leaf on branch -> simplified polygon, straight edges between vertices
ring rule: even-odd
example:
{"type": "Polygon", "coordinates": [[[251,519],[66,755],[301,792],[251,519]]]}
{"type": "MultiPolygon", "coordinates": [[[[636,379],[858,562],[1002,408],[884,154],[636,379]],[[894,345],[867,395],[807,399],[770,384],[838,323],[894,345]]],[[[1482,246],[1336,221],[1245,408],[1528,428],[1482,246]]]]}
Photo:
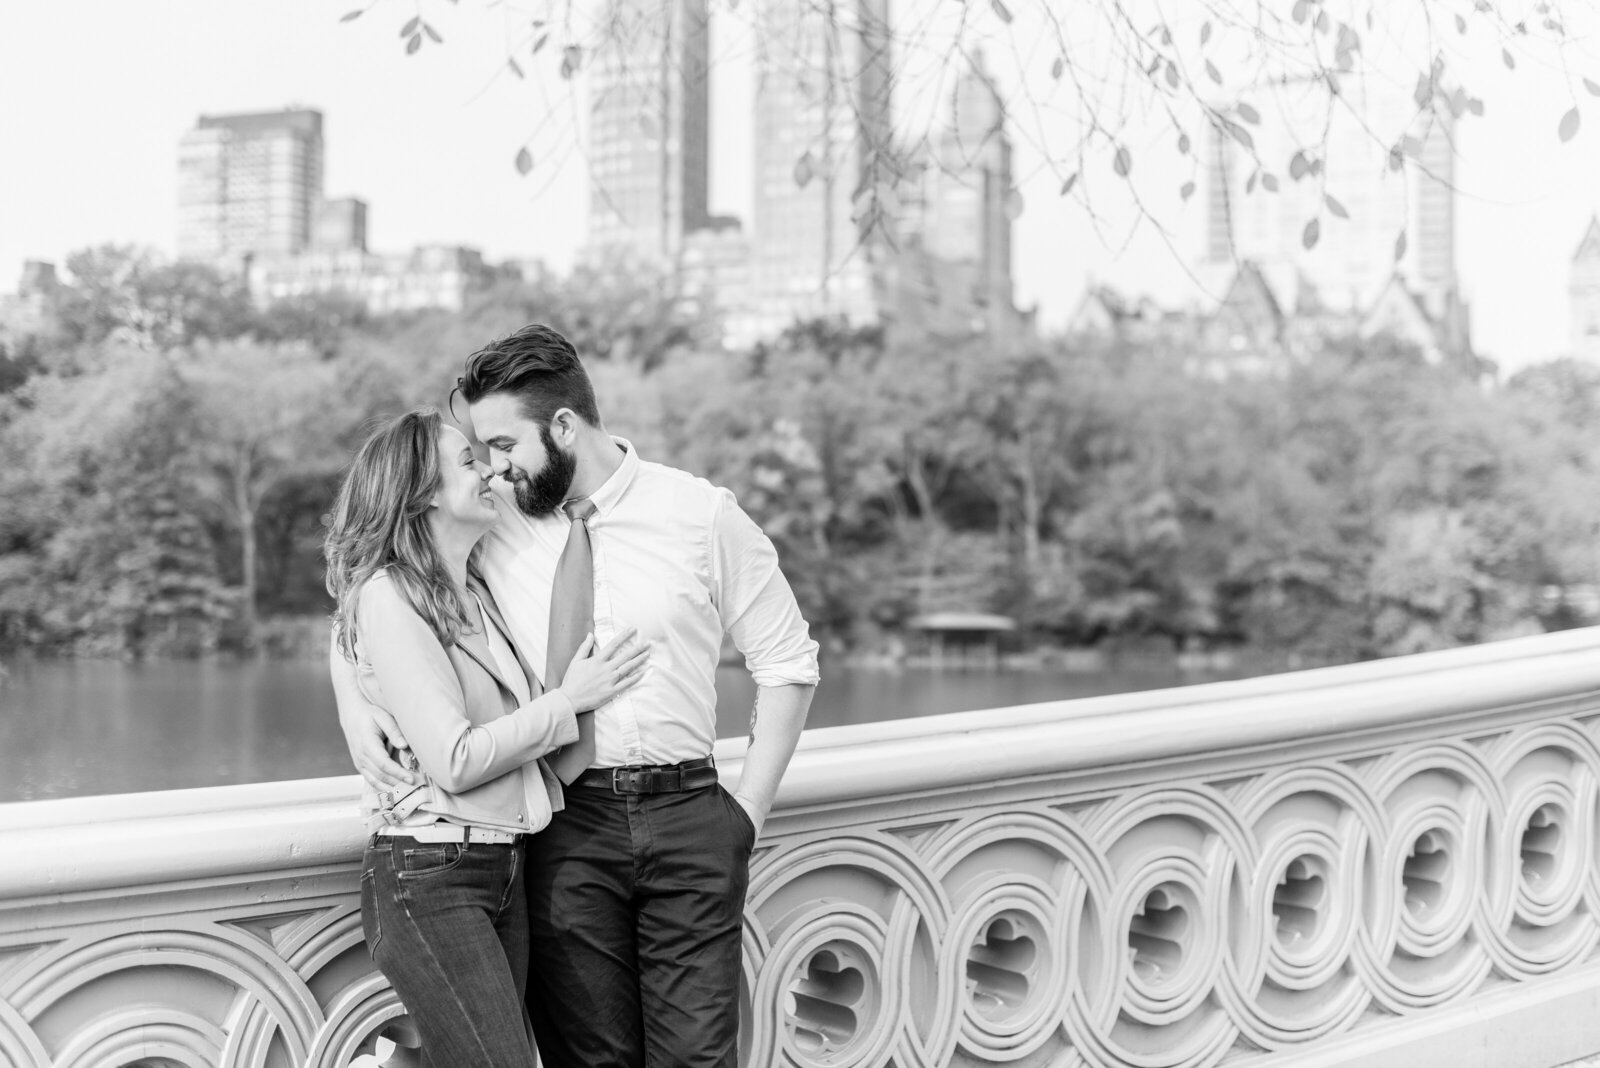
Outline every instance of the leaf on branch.
{"type": "Polygon", "coordinates": [[[1515,70],[1516,66],[1515,60],[1509,50],[1502,48],[1502,61],[1508,70],[1515,70]]]}
{"type": "Polygon", "coordinates": [[[1160,28],[1160,40],[1163,47],[1171,47],[1173,43],[1173,36],[1169,28],[1163,23],[1160,28]]]}
{"type": "Polygon", "coordinates": [[[1330,30],[1332,24],[1330,18],[1325,10],[1319,10],[1315,22],[1315,28],[1319,33],[1327,34],[1330,30]]]}
{"type": "Polygon", "coordinates": [[[520,79],[524,79],[525,75],[521,67],[514,58],[508,57],[507,64],[516,77],[520,79]]]}
{"type": "Polygon", "coordinates": [[[413,54],[420,48],[422,41],[422,36],[419,34],[412,36],[407,43],[406,50],[407,55],[413,54]]]}
{"type": "Polygon", "coordinates": [[[1210,21],[1205,21],[1202,25],[1200,32],[1200,44],[1203,46],[1208,43],[1212,35],[1212,25],[1210,21]]]}
{"type": "Polygon", "coordinates": [[[1188,155],[1191,149],[1191,141],[1187,133],[1180,133],[1178,144],[1178,149],[1181,154],[1188,155]]]}
{"type": "Polygon", "coordinates": [[[1341,83],[1333,71],[1325,71],[1324,75],[1330,95],[1335,96],[1339,96],[1341,92],[1341,83]]]}
{"type": "Polygon", "coordinates": [[[1012,188],[1005,197],[1004,206],[1005,213],[1008,220],[1014,222],[1022,215],[1025,205],[1024,199],[1018,189],[1012,188]]]}
{"type": "Polygon", "coordinates": [[[525,176],[531,171],[533,164],[533,160],[530,152],[525,146],[517,152],[515,159],[515,166],[519,174],[525,176]]]}
{"type": "Polygon", "coordinates": [[[1430,75],[1420,75],[1413,94],[1414,101],[1419,109],[1427,107],[1433,95],[1434,83],[1430,75]]]}
{"type": "Polygon", "coordinates": [[[1114,156],[1114,169],[1117,175],[1124,178],[1128,177],[1131,171],[1131,154],[1127,147],[1119,145],[1114,156]]]}
{"type": "Polygon", "coordinates": [[[1404,257],[1407,247],[1407,234],[1403,229],[1397,237],[1394,248],[1394,259],[1397,263],[1404,257]]]}
{"type": "Polygon", "coordinates": [[[1010,10],[1003,0],[991,0],[991,5],[996,14],[1003,22],[1008,24],[1012,22],[1013,17],[1010,10]]]}
{"type": "Polygon", "coordinates": [[[1260,174],[1259,169],[1252,172],[1247,180],[1245,187],[1245,193],[1249,194],[1253,192],[1260,174]]]}
{"type": "Polygon", "coordinates": [[[400,31],[399,36],[405,38],[413,35],[416,31],[421,21],[420,17],[412,17],[403,26],[400,31]]]}
{"type": "Polygon", "coordinates": [[[538,37],[535,41],[531,50],[531,55],[537,55],[547,42],[549,37],[548,32],[538,37]]]}
{"type": "Polygon", "coordinates": [[[1302,245],[1308,250],[1312,249],[1317,244],[1320,237],[1320,220],[1314,217],[1305,226],[1302,236],[1302,245]]]}
{"type": "Polygon", "coordinates": [[[563,49],[563,58],[560,72],[563,79],[569,79],[580,70],[583,56],[583,50],[581,46],[575,45],[569,45],[563,49]]]}
{"type": "Polygon", "coordinates": [[[1207,75],[1216,85],[1222,85],[1222,79],[1217,67],[1209,60],[1205,60],[1205,70],[1207,75]]]}
{"type": "Polygon", "coordinates": [[[1464,35],[1467,31],[1467,23],[1465,17],[1458,13],[1455,16],[1455,23],[1458,33],[1464,35]]]}
{"type": "Polygon", "coordinates": [[[442,38],[434,28],[430,24],[424,23],[422,28],[429,38],[436,43],[442,43],[442,38]]]}
{"type": "Polygon", "coordinates": [[[1324,201],[1331,214],[1339,218],[1348,220],[1350,216],[1347,210],[1342,203],[1330,194],[1324,193],[1324,201]]]}
{"type": "Polygon", "coordinates": [[[1053,79],[1058,80],[1062,77],[1065,69],[1065,56],[1057,56],[1053,63],[1051,70],[1051,75],[1053,79]]]}
{"type": "Polygon", "coordinates": [[[1079,176],[1078,172],[1073,172],[1063,183],[1060,189],[1060,195],[1064,196],[1068,195],[1077,183],[1079,176]]]}
{"type": "Polygon", "coordinates": [[[1169,87],[1176,89],[1180,83],[1180,77],[1176,66],[1171,60],[1167,60],[1165,68],[1165,76],[1169,87]]]}
{"type": "Polygon", "coordinates": [[[808,149],[797,161],[793,173],[793,177],[798,188],[805,188],[815,175],[815,164],[811,154],[808,149]]]}
{"type": "Polygon", "coordinates": [[[1404,164],[1404,153],[1400,145],[1396,144],[1390,148],[1388,156],[1388,167],[1390,171],[1399,171],[1404,164]]]}
{"type": "Polygon", "coordinates": [[[1298,181],[1305,177],[1310,170],[1310,165],[1303,151],[1296,151],[1289,161],[1289,172],[1293,180],[1298,181]]]}
{"type": "Polygon", "coordinates": [[[1196,189],[1196,183],[1191,180],[1184,183],[1180,189],[1180,198],[1186,201],[1192,197],[1196,189]]]}
{"type": "Polygon", "coordinates": [[[1600,97],[1600,84],[1586,77],[1582,79],[1584,87],[1591,95],[1600,97]]]}
{"type": "Polygon", "coordinates": [[[1306,21],[1309,10],[1309,5],[1308,0],[1296,0],[1292,9],[1292,17],[1294,22],[1298,24],[1302,24],[1306,21]]]}
{"type": "Polygon", "coordinates": [[[1247,149],[1254,150],[1254,145],[1253,139],[1249,131],[1239,124],[1226,119],[1219,119],[1227,133],[1247,149]]]}
{"type": "Polygon", "coordinates": [[[1277,177],[1270,173],[1263,173],[1261,180],[1262,185],[1267,191],[1275,193],[1279,191],[1279,181],[1277,177]]]}
{"type": "Polygon", "coordinates": [[[1237,108],[1240,117],[1252,125],[1258,125],[1260,121],[1260,116],[1258,111],[1248,103],[1240,102],[1237,108]]]}
{"type": "Polygon", "coordinates": [[[1485,108],[1484,102],[1479,98],[1469,97],[1466,102],[1466,108],[1476,116],[1484,116],[1485,108]]]}
{"type": "Polygon", "coordinates": [[[346,13],[341,17],[340,22],[349,22],[359,17],[364,13],[364,9],[356,9],[346,13]]]}
{"type": "Polygon", "coordinates": [[[1567,111],[1560,122],[1558,131],[1561,141],[1566,142],[1571,140],[1578,132],[1581,119],[1579,111],[1576,106],[1567,111]]]}

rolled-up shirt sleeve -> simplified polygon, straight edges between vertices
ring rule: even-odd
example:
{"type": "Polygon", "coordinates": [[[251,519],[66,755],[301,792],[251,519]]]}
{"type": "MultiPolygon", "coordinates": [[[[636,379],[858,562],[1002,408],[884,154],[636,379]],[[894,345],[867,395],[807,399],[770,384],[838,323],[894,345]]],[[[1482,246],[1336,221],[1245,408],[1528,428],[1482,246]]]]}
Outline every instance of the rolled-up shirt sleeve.
{"type": "Polygon", "coordinates": [[[446,652],[433,632],[386,575],[379,575],[365,583],[358,606],[358,638],[362,652],[370,663],[382,694],[379,703],[394,716],[423,770],[442,788],[452,793],[464,792],[509,772],[579,738],[574,705],[560,690],[547,693],[507,714],[483,724],[473,724],[465,714],[465,695],[446,652]]]}
{"type": "Polygon", "coordinates": [[[718,510],[712,529],[712,562],[714,594],[724,625],[758,686],[813,685],[819,681],[818,644],[809,637],[809,630],[790,587],[779,566],[777,552],[770,539],[742,509],[731,492],[724,489],[718,493],[718,510]]]}

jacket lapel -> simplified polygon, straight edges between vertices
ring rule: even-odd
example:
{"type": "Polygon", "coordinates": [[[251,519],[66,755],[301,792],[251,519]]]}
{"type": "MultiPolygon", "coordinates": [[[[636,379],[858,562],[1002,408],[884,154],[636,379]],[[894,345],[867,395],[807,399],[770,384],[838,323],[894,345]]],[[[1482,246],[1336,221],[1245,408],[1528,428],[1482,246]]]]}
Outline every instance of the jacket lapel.
{"type": "MultiPolygon", "coordinates": [[[[475,573],[469,570],[467,578],[468,588],[477,595],[482,608],[488,617],[488,624],[496,627],[514,654],[522,670],[530,690],[531,697],[536,698],[545,693],[542,682],[529,665],[516,641],[512,638],[511,633],[492,595],[487,587],[475,573]]],[[[505,685],[498,672],[495,677],[505,685]]],[[[483,652],[488,653],[486,645],[483,652]]]]}

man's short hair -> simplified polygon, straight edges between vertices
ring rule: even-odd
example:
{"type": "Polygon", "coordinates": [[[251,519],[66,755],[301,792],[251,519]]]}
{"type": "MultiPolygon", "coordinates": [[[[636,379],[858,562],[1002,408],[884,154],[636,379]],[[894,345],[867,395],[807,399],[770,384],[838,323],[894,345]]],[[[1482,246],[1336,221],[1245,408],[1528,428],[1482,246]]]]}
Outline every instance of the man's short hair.
{"type": "Polygon", "coordinates": [[[507,393],[518,396],[527,417],[546,427],[559,409],[568,407],[592,427],[601,425],[592,384],[571,343],[559,332],[544,324],[532,324],[491,343],[469,356],[464,374],[457,380],[457,388],[468,405],[492,394],[507,393]]]}

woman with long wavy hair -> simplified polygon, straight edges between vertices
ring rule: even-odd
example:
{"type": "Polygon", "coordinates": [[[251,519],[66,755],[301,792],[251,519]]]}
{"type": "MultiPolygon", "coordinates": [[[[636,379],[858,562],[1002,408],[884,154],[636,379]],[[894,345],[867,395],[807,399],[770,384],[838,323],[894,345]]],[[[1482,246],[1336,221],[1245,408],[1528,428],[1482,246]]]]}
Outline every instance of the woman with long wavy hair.
{"type": "Polygon", "coordinates": [[[630,631],[596,653],[589,638],[558,689],[545,692],[512,643],[489,593],[470,571],[474,546],[498,519],[488,466],[476,459],[467,438],[432,409],[402,414],[373,433],[359,449],[337,499],[326,547],[328,589],[337,602],[334,616],[338,650],[352,662],[365,697],[392,713],[423,782],[403,798],[363,798],[373,831],[365,851],[360,891],[364,932],[374,960],[388,978],[415,1022],[429,1064],[531,1068],[535,1059],[522,1014],[528,964],[527,913],[523,889],[525,836],[541,829],[562,804],[561,785],[541,757],[579,740],[576,716],[591,711],[636,683],[648,655],[630,631]]]}

